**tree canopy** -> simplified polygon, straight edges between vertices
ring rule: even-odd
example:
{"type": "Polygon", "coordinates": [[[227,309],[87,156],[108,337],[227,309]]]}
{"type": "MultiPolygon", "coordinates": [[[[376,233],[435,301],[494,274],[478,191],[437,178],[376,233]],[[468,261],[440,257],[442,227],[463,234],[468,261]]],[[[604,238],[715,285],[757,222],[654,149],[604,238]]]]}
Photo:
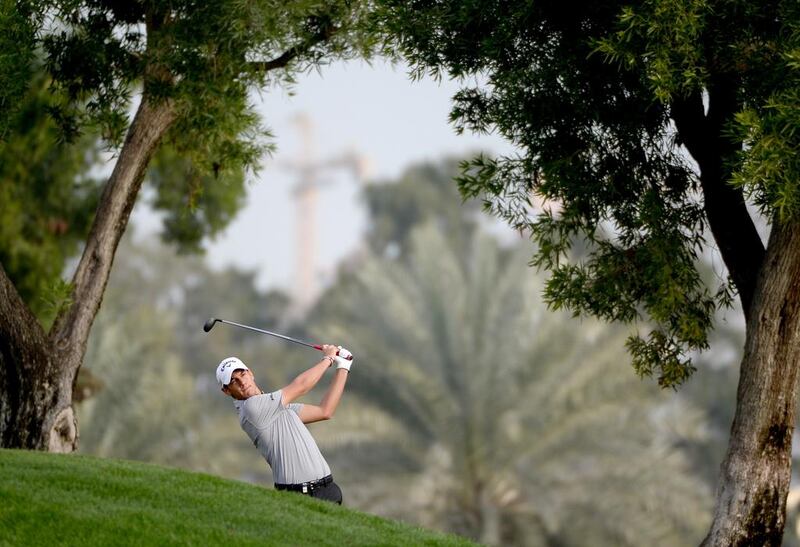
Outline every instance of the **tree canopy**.
{"type": "Polygon", "coordinates": [[[1,0],[0,5],[0,143],[6,138],[10,119],[25,94],[32,71],[31,63],[35,55],[35,23],[28,9],[20,9],[19,3],[14,0],[1,0]]]}
{"type": "MultiPolygon", "coordinates": [[[[537,246],[534,264],[552,272],[545,297],[554,306],[625,322],[646,318],[657,328],[629,342],[637,372],[657,375],[662,386],[674,386],[684,381],[693,369],[688,353],[705,348],[714,308],[727,305],[737,289],[748,307],[762,250],[745,270],[731,269],[741,280],[732,286],[725,280],[710,288],[702,282],[695,264],[707,241],[712,195],[699,200],[704,187],[681,144],[691,147],[691,139],[703,139],[702,131],[677,131],[672,118],[689,108],[701,108],[703,86],[712,87],[710,117],[716,113],[720,94],[736,96],[736,104],[748,106],[734,119],[707,120],[706,131],[713,131],[712,121],[726,132],[721,141],[730,151],[724,167],[764,205],[790,211],[785,202],[798,180],[789,173],[797,149],[790,136],[791,97],[796,97],[797,9],[791,2],[752,3],[730,2],[713,9],[704,2],[650,1],[626,7],[617,2],[537,3],[402,2],[382,1],[384,24],[419,75],[426,72],[464,79],[464,88],[454,96],[451,118],[458,130],[498,132],[519,147],[519,155],[501,158],[478,157],[467,165],[459,183],[465,197],[485,197],[488,207],[515,227],[529,231],[537,246]],[[567,261],[568,248],[584,238],[593,249],[589,258],[578,264],[567,261]],[[552,205],[539,216],[530,215],[532,195],[552,205]],[[737,152],[735,134],[746,135],[749,148],[737,152]],[[476,85],[468,84],[475,75],[482,76],[476,85]],[[782,148],[769,144],[780,136],[782,148]]],[[[720,213],[739,219],[739,208],[722,204],[720,213]]],[[[739,240],[745,252],[752,237],[739,240]]]]}

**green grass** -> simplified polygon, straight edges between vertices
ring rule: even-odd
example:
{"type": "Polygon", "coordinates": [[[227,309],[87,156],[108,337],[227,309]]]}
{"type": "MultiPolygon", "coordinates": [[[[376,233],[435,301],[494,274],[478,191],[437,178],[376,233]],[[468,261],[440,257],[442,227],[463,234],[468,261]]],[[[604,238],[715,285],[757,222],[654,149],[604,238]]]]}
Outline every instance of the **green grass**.
{"type": "Polygon", "coordinates": [[[461,538],[414,527],[302,496],[204,474],[127,461],[95,458],[81,455],[64,455],[15,450],[0,450],[0,545],[54,546],[59,545],[102,546],[151,545],[224,545],[228,546],[265,545],[418,545],[457,546],[473,544],[461,538]]]}

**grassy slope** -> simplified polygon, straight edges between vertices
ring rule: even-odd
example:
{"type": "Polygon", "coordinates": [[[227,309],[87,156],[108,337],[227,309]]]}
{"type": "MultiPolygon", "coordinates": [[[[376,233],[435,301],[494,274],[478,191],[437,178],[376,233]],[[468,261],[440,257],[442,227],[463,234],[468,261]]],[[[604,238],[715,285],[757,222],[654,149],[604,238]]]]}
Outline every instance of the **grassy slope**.
{"type": "Polygon", "coordinates": [[[196,473],[133,462],[79,456],[0,449],[0,545],[78,545],[85,547],[96,545],[331,545],[472,545],[463,539],[413,527],[298,495],[196,473]]]}

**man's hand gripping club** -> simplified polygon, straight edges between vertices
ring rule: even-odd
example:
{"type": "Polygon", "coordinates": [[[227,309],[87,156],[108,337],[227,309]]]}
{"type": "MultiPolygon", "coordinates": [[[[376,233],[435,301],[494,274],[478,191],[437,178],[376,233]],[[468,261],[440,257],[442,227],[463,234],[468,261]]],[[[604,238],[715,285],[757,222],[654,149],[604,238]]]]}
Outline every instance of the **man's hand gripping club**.
{"type": "Polygon", "coordinates": [[[338,352],[334,359],[336,366],[337,370],[342,369],[349,371],[354,359],[354,358],[351,352],[341,346],[337,346],[338,352]]]}

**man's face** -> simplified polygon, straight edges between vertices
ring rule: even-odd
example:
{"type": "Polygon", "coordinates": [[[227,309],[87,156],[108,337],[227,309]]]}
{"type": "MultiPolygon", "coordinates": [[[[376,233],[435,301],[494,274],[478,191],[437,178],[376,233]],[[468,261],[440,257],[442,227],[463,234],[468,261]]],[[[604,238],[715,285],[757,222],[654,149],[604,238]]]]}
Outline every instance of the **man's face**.
{"type": "Polygon", "coordinates": [[[254,377],[251,371],[247,370],[237,369],[232,373],[230,381],[228,385],[223,387],[222,391],[227,394],[238,400],[243,400],[260,393],[260,391],[254,381],[254,377]]]}

